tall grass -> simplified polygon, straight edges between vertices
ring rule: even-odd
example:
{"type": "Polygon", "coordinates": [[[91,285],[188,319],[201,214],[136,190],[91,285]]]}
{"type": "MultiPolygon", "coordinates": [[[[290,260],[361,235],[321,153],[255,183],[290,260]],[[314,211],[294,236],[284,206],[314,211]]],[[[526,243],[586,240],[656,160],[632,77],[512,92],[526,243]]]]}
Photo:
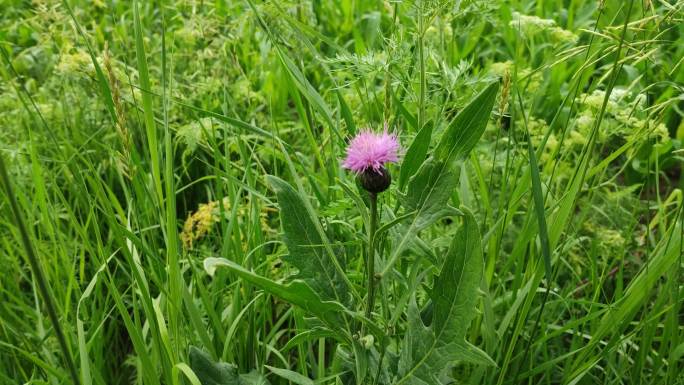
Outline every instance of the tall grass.
{"type": "MultiPolygon", "coordinates": [[[[297,272],[286,261],[276,193],[279,179],[294,187],[333,261],[347,255],[339,267],[358,307],[365,303],[365,230],[372,218],[352,176],[339,167],[348,139],[364,126],[380,130],[386,122],[407,149],[391,190],[378,203],[380,226],[376,240],[380,276],[414,272],[413,264],[424,267],[427,275],[410,279],[417,287],[382,279],[377,287],[376,316],[389,347],[407,332],[409,290],[418,290],[418,305],[424,305],[433,277],[462,225],[447,217],[409,237],[406,217],[393,217],[409,182],[454,119],[487,84],[500,82],[493,115],[479,114],[488,127],[473,150],[458,161],[458,185],[448,193],[450,204],[472,210],[482,236],[484,270],[474,319],[466,339],[486,352],[497,365],[457,364],[449,374],[462,384],[674,384],[683,382],[682,259],[684,248],[682,189],[684,2],[460,1],[209,2],[28,2],[0,0],[1,15],[0,156],[5,160],[0,201],[0,384],[199,384],[198,365],[223,362],[222,370],[239,374],[241,383],[304,384],[354,383],[347,358],[357,353],[342,349],[331,332],[310,320],[307,312],[258,287],[249,273],[281,283],[297,272]],[[218,269],[209,276],[203,262],[220,256],[245,269],[244,273],[218,269]]],[[[391,350],[377,362],[367,363],[373,369],[391,365],[391,350]]]]}

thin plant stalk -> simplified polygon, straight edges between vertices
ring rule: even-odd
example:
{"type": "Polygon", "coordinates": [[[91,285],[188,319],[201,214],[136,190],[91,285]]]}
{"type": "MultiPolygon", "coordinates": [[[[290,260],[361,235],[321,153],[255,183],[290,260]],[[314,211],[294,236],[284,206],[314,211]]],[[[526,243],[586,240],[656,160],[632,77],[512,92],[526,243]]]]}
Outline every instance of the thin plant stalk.
{"type": "Polygon", "coordinates": [[[368,239],[368,249],[367,268],[368,280],[367,287],[368,293],[367,300],[366,317],[370,319],[373,310],[375,293],[375,249],[374,245],[375,241],[375,235],[377,228],[377,193],[369,193],[370,199],[370,221],[368,239]]]}
{"type": "Polygon", "coordinates": [[[426,86],[425,75],[426,71],[425,66],[424,41],[425,34],[424,21],[424,1],[421,1],[420,6],[418,40],[419,62],[419,78],[420,82],[419,93],[419,104],[418,125],[417,130],[421,129],[425,123],[425,92],[426,86]]]}
{"type": "Polygon", "coordinates": [[[24,222],[15,194],[10,183],[10,179],[5,166],[4,157],[0,154],[0,177],[5,188],[7,195],[21,238],[27,257],[40,292],[44,300],[47,312],[55,331],[56,336],[64,357],[69,372],[75,385],[80,385],[80,379],[74,362],[67,344],[65,336],[60,324],[51,290],[46,278],[41,268],[40,263],[34,249],[25,223],[24,222]]]}

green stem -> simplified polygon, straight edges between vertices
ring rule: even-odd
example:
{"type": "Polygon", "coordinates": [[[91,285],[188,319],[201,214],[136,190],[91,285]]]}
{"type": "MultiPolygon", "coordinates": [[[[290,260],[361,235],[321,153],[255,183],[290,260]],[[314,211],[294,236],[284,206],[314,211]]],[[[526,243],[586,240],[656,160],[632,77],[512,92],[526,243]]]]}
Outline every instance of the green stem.
{"type": "Polygon", "coordinates": [[[420,78],[419,97],[418,126],[417,128],[418,132],[423,126],[425,122],[425,95],[426,91],[425,72],[424,43],[424,1],[421,1],[420,6],[418,40],[419,62],[419,80],[420,78]]]}
{"type": "Polygon", "coordinates": [[[373,309],[375,293],[375,250],[374,246],[376,229],[377,229],[377,193],[369,193],[370,199],[370,222],[368,240],[368,250],[367,267],[368,283],[367,288],[368,292],[367,301],[366,316],[369,320],[373,309]]]}
{"type": "Polygon", "coordinates": [[[24,221],[6,169],[3,156],[0,154],[0,178],[5,188],[10,205],[15,218],[16,222],[27,257],[40,292],[45,302],[46,309],[54,329],[59,344],[62,350],[67,366],[67,368],[72,378],[73,384],[79,385],[80,381],[75,364],[72,357],[63,331],[60,324],[53,297],[48,283],[32,244],[27,227],[24,221]]]}

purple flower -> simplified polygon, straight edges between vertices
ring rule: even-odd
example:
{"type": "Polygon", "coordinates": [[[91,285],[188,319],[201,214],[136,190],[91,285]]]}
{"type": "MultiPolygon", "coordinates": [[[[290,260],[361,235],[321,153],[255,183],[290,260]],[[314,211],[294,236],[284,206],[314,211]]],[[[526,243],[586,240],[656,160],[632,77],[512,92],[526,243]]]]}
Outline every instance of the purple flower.
{"type": "Polygon", "coordinates": [[[386,128],[381,134],[374,133],[370,130],[364,130],[357,134],[351,141],[347,149],[347,155],[343,163],[343,167],[356,173],[360,174],[371,169],[376,173],[383,174],[383,166],[387,163],[393,163],[399,161],[399,155],[400,145],[397,139],[396,135],[388,133],[386,128]]]}

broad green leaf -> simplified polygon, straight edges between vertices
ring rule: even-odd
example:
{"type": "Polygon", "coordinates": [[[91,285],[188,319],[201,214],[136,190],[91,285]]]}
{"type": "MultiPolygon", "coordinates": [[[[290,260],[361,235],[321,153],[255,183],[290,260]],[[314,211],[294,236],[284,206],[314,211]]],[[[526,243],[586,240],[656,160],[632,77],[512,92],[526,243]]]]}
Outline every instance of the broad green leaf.
{"type": "Polygon", "coordinates": [[[419,231],[427,227],[444,216],[456,213],[456,210],[447,205],[452,192],[458,185],[458,170],[453,167],[448,167],[442,162],[429,158],[409,181],[407,193],[402,199],[403,205],[406,211],[415,213],[412,219],[402,226],[389,258],[381,273],[381,277],[385,277],[402,253],[412,245],[419,231]]]}
{"type": "Polygon", "coordinates": [[[433,122],[428,122],[418,133],[413,140],[406,153],[402,162],[398,183],[399,185],[399,189],[402,190],[409,178],[414,175],[426,158],[432,135],[433,127],[433,122]]]}
{"type": "Polygon", "coordinates": [[[486,127],[495,101],[499,83],[492,83],[479,94],[457,115],[444,132],[436,148],[433,156],[427,159],[409,181],[406,194],[402,201],[406,211],[415,211],[416,215],[396,242],[391,255],[382,271],[381,276],[385,277],[399,257],[411,243],[419,231],[425,228],[441,218],[454,212],[447,204],[450,196],[458,183],[458,170],[457,163],[464,160],[480,138],[486,127]]]}
{"type": "Polygon", "coordinates": [[[455,212],[447,206],[450,196],[458,184],[459,169],[447,165],[442,161],[434,159],[429,159],[411,180],[408,186],[407,193],[402,202],[406,211],[417,213],[411,224],[415,232],[419,231],[427,227],[440,218],[455,212]]]}
{"type": "Polygon", "coordinates": [[[498,82],[493,82],[482,91],[462,110],[457,115],[448,126],[435,149],[434,156],[448,164],[452,162],[465,159],[478,142],[484,131],[489,120],[492,109],[495,102],[499,84],[498,82]]]}
{"type": "Polygon", "coordinates": [[[189,357],[189,363],[190,367],[202,385],[269,385],[268,380],[261,374],[255,371],[244,374],[238,374],[236,366],[223,362],[214,362],[210,355],[194,346],[190,346],[189,357]]]}
{"type": "Polygon", "coordinates": [[[342,322],[339,314],[346,313],[347,309],[341,304],[337,302],[327,301],[322,300],[318,293],[314,290],[302,280],[295,280],[285,285],[276,282],[247,270],[241,266],[234,262],[223,258],[208,258],[204,260],[204,267],[208,274],[213,275],[217,267],[226,267],[242,279],[290,303],[303,309],[329,325],[333,326],[342,327],[342,322]]]}
{"type": "Polygon", "coordinates": [[[352,341],[352,348],[354,360],[354,372],[357,384],[363,384],[368,372],[369,360],[369,351],[364,347],[360,344],[358,340],[352,341]]]}
{"type": "Polygon", "coordinates": [[[202,384],[203,385],[240,385],[239,376],[237,372],[237,368],[231,364],[220,362],[214,362],[209,354],[191,345],[189,352],[189,365],[202,384]]]}
{"type": "Polygon", "coordinates": [[[441,380],[456,361],[465,361],[480,364],[493,364],[492,360],[485,353],[468,343],[464,338],[474,316],[478,291],[483,272],[483,258],[481,240],[477,224],[472,214],[468,210],[464,210],[464,222],[452,241],[439,275],[435,280],[431,296],[433,308],[431,325],[427,326],[422,321],[414,297],[409,305],[409,324],[403,343],[402,353],[399,363],[399,379],[395,384],[407,384],[438,385],[443,383],[441,380]]]}
{"type": "Polygon", "coordinates": [[[296,277],[306,282],[324,300],[333,300],[343,303],[347,303],[349,299],[348,288],[335,264],[337,263],[329,251],[325,249],[324,242],[314,221],[318,219],[309,214],[303,199],[295,189],[286,182],[276,177],[269,176],[268,180],[276,192],[280,209],[280,218],[289,254],[284,259],[299,270],[296,277]]]}

